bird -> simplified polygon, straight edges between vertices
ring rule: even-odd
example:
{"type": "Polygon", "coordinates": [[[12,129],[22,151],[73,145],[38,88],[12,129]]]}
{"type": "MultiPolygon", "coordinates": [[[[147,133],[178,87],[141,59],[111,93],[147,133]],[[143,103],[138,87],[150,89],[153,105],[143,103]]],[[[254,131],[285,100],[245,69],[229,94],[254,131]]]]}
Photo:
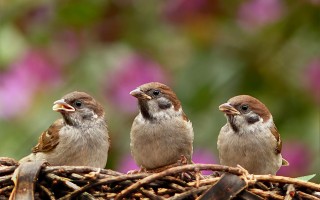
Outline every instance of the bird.
{"type": "Polygon", "coordinates": [[[32,148],[32,153],[19,161],[20,163],[34,161],[41,161],[43,160],[54,166],[68,165],[71,166],[87,166],[100,168],[104,168],[107,162],[109,146],[110,146],[110,142],[107,125],[105,118],[105,113],[102,105],[87,93],[75,91],[65,95],[59,100],[55,101],[52,109],[60,113],[62,117],[54,122],[49,128],[40,135],[37,145],[32,148]]]}
{"type": "Polygon", "coordinates": [[[132,125],[130,133],[130,143],[131,153],[136,163],[141,169],[152,170],[171,165],[177,163],[182,160],[187,164],[192,162],[193,145],[194,135],[192,124],[182,109],[181,103],[176,95],[167,85],[157,82],[152,82],[141,85],[129,93],[138,100],[139,113],[135,118],[132,125]]]}
{"type": "Polygon", "coordinates": [[[279,133],[274,123],[272,115],[266,106],[259,100],[249,95],[241,95],[230,98],[227,102],[220,105],[219,110],[223,112],[227,118],[227,122],[221,129],[218,137],[217,144],[219,155],[220,164],[235,167],[239,165],[244,168],[250,173],[255,174],[270,174],[275,175],[281,166],[286,166],[290,164],[281,156],[282,142],[279,133]]]}

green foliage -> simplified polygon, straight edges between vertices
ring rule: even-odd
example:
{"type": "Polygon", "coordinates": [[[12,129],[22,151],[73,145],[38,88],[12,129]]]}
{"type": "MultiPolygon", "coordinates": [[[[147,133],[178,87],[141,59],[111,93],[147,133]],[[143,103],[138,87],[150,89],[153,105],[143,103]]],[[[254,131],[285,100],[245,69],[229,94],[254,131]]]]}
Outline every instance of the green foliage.
{"type": "Polygon", "coordinates": [[[313,174],[311,175],[310,175],[299,177],[297,179],[305,181],[309,181],[315,177],[316,175],[317,174],[313,174]]]}

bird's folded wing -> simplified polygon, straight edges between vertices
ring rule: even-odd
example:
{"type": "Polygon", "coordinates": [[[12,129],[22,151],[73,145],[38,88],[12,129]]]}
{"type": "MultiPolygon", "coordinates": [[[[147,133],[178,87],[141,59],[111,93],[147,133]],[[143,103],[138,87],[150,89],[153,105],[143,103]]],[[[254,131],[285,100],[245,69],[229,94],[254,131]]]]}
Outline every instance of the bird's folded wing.
{"type": "Polygon", "coordinates": [[[43,132],[39,138],[38,143],[35,147],[32,148],[32,152],[34,153],[41,152],[46,152],[51,151],[54,147],[58,145],[59,141],[59,132],[62,127],[64,122],[63,121],[62,119],[58,119],[45,131],[43,132]]]}

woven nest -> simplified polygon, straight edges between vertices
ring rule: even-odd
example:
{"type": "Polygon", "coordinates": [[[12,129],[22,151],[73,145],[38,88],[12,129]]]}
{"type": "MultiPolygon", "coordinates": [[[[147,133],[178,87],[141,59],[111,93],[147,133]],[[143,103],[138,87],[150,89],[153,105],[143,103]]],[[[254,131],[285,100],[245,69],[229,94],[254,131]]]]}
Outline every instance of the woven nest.
{"type": "Polygon", "coordinates": [[[19,166],[16,161],[9,158],[0,158],[0,199],[43,199],[143,199],[155,199],[159,200],[164,199],[233,199],[231,198],[241,199],[320,199],[320,184],[309,182],[287,177],[268,175],[249,175],[247,171],[240,167],[230,167],[212,164],[196,164],[176,166],[157,173],[147,173],[125,174],[110,170],[89,167],[67,166],[48,166],[42,162],[36,162],[24,163],[19,166]],[[204,170],[209,170],[213,174],[205,176],[200,173],[204,170]]]}

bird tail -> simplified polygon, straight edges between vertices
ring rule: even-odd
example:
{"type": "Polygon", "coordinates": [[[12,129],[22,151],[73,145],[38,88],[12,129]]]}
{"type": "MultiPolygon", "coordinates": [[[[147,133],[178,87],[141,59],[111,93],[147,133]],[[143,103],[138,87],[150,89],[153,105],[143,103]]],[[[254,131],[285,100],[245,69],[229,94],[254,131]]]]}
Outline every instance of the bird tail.
{"type": "Polygon", "coordinates": [[[282,166],[289,166],[289,162],[286,160],[282,158],[282,166]]]}

